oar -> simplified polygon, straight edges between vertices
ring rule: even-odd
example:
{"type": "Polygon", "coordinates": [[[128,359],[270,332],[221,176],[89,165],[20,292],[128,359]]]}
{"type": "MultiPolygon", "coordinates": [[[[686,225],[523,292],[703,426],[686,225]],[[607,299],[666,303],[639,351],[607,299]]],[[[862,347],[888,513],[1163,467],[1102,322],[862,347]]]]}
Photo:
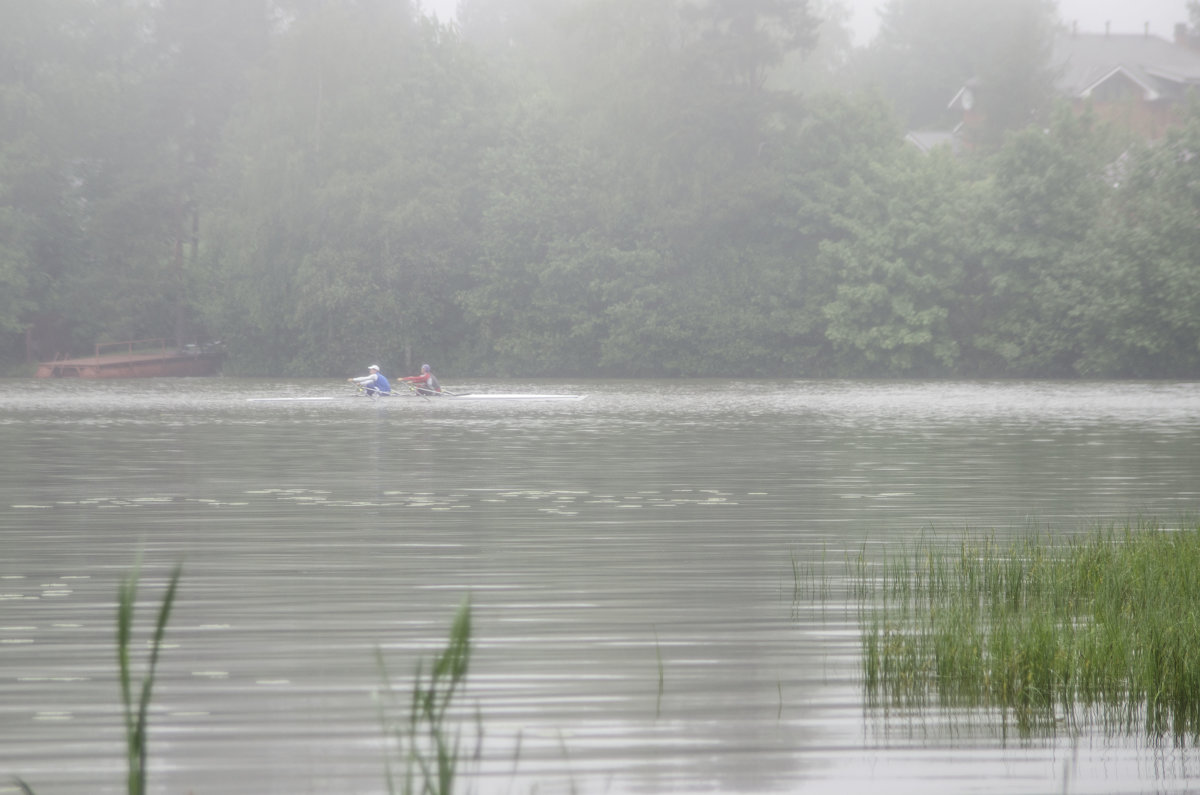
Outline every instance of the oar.
{"type": "Polygon", "coordinates": [[[363,395],[373,400],[378,398],[383,394],[376,390],[368,390],[360,384],[356,388],[356,394],[363,395]]]}
{"type": "Polygon", "coordinates": [[[403,384],[411,391],[414,396],[420,397],[427,401],[429,400],[429,397],[416,388],[411,382],[402,381],[403,384]]]}

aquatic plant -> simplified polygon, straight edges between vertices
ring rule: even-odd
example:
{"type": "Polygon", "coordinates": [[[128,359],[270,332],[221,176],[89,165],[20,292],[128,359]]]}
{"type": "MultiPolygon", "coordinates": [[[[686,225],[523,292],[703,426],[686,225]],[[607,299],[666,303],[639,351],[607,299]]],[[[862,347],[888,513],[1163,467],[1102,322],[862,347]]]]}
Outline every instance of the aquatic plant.
{"type": "MultiPolygon", "coordinates": [[[[155,625],[149,658],[136,703],[134,702],[130,656],[137,588],[140,572],[140,562],[118,586],[117,651],[125,730],[127,766],[127,790],[130,795],[143,795],[146,791],[146,775],[148,711],[156,675],[157,662],[183,567],[179,564],[172,570],[155,625]]],[[[13,777],[13,784],[25,795],[36,795],[31,786],[19,777],[13,777]]]]}
{"type": "Polygon", "coordinates": [[[827,549],[822,545],[820,560],[801,565],[797,551],[793,550],[790,555],[790,560],[793,579],[792,600],[794,608],[804,601],[817,601],[823,603],[831,599],[832,589],[832,581],[827,569],[827,549]]]}
{"type": "Polygon", "coordinates": [[[869,703],[882,707],[921,708],[928,707],[997,709],[1025,732],[1098,720],[1106,730],[1200,739],[1200,576],[1200,522],[1170,529],[1150,520],[1058,540],[1035,532],[1003,545],[992,534],[948,546],[925,539],[874,562],[865,552],[852,564],[853,592],[859,607],[862,632],[862,679],[869,703]]]}
{"type": "MultiPolygon", "coordinates": [[[[406,708],[395,690],[381,650],[376,649],[377,663],[384,685],[379,704],[380,716],[385,732],[394,737],[404,765],[403,794],[448,795],[453,792],[462,760],[461,725],[451,725],[451,708],[465,684],[470,657],[471,621],[469,600],[465,600],[454,617],[447,646],[435,657],[426,674],[423,660],[418,662],[406,708]],[[399,710],[406,717],[399,721],[391,720],[391,710],[399,710]]],[[[385,757],[385,771],[389,794],[396,795],[397,791],[390,759],[385,757]]],[[[482,738],[481,718],[476,715],[477,737],[482,738]]]]}
{"type": "Polygon", "coordinates": [[[657,667],[657,694],[655,716],[657,720],[661,715],[661,707],[664,690],[664,663],[656,627],[654,631],[655,641],[655,651],[657,667]]]}
{"type": "MultiPolygon", "coordinates": [[[[380,699],[380,716],[386,730],[396,737],[405,767],[403,794],[448,795],[453,792],[463,758],[461,726],[451,725],[451,710],[466,681],[470,658],[471,618],[469,599],[456,611],[447,645],[435,658],[426,674],[423,661],[418,663],[406,709],[406,719],[399,723],[389,720],[386,706],[399,706],[399,696],[393,689],[381,651],[376,649],[377,662],[385,684],[384,699],[380,699]]],[[[140,564],[118,585],[117,652],[124,722],[128,771],[127,788],[129,795],[146,795],[146,778],[148,715],[160,653],[182,572],[181,564],[173,568],[157,615],[146,668],[135,700],[131,660],[134,617],[140,570],[140,564]]],[[[12,784],[24,795],[36,795],[32,787],[20,777],[12,777],[12,784]]],[[[385,766],[389,792],[394,795],[397,791],[389,760],[385,766]]],[[[476,737],[482,742],[482,719],[476,711],[476,737]]],[[[478,759],[480,750],[477,746],[474,758],[478,759]]]]}
{"type": "Polygon", "coordinates": [[[143,795],[146,791],[146,770],[148,713],[158,660],[182,570],[181,565],[176,565],[171,574],[159,609],[146,670],[141,682],[140,692],[135,706],[130,661],[130,652],[135,604],[140,568],[140,564],[119,584],[118,595],[117,645],[121,693],[123,702],[128,769],[127,784],[129,795],[143,795]]]}

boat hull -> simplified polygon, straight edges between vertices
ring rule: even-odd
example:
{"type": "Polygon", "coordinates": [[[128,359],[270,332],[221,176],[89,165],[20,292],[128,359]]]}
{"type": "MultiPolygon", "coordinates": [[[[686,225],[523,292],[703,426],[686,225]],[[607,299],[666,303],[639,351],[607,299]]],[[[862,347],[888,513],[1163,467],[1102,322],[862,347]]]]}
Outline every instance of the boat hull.
{"type": "Polygon", "coordinates": [[[444,394],[437,396],[426,396],[432,399],[465,400],[519,400],[542,401],[575,401],[584,399],[587,395],[567,394],[502,393],[480,393],[476,394],[468,393],[450,394],[444,394]]]}
{"type": "Polygon", "coordinates": [[[167,338],[149,339],[96,343],[93,357],[65,358],[39,363],[35,378],[82,378],[88,379],[208,376],[218,374],[223,352],[220,342],[201,345],[174,346],[167,338]]]}
{"type": "Polygon", "coordinates": [[[204,354],[108,356],[69,359],[40,363],[35,374],[35,378],[81,378],[88,379],[210,376],[217,374],[220,368],[220,357],[204,354]]]}
{"type": "MultiPolygon", "coordinates": [[[[424,395],[394,392],[390,395],[381,397],[395,397],[409,399],[420,399],[424,402],[456,401],[577,401],[585,399],[587,395],[571,394],[500,393],[480,393],[476,394],[466,393],[442,393],[438,395],[424,395]]],[[[282,396],[272,397],[246,398],[250,402],[288,402],[325,401],[337,399],[330,396],[282,396]]],[[[366,395],[356,394],[354,398],[368,397],[366,395]]],[[[381,398],[372,397],[373,401],[381,398]]]]}

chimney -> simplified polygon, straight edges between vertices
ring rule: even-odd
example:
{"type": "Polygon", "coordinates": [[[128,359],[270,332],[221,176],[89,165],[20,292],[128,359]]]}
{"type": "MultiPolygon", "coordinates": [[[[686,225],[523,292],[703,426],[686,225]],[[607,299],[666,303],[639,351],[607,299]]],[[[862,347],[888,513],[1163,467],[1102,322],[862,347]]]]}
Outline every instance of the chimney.
{"type": "Polygon", "coordinates": [[[1106,19],[1105,28],[1105,37],[1108,38],[1110,33],[1111,21],[1106,19]]]}
{"type": "Polygon", "coordinates": [[[1177,23],[1174,27],[1174,40],[1177,45],[1184,46],[1188,46],[1189,42],[1187,23],[1177,23]]]}

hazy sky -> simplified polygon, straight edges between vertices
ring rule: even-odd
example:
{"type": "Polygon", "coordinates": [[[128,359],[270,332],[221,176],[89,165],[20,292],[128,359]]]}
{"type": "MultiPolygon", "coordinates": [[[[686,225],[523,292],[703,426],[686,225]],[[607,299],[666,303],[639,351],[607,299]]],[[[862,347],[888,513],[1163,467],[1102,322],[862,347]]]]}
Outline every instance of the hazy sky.
{"type": "MultiPolygon", "coordinates": [[[[1077,21],[1080,32],[1104,32],[1106,23],[1111,23],[1111,33],[1142,33],[1148,21],[1151,33],[1171,40],[1176,22],[1188,22],[1186,0],[1058,0],[1059,17],[1068,25],[1077,21]]],[[[842,0],[843,5],[851,9],[853,15],[852,24],[856,43],[866,43],[875,33],[878,27],[878,9],[885,5],[885,0],[842,0]]]]}
{"type": "MultiPolygon", "coordinates": [[[[1167,39],[1172,39],[1175,23],[1188,21],[1185,0],[1058,0],[1059,16],[1068,25],[1077,20],[1081,32],[1104,32],[1106,22],[1111,23],[1111,31],[1115,33],[1142,33],[1148,21],[1151,33],[1167,39]]],[[[885,4],[886,0],[840,0],[852,12],[851,24],[856,43],[863,44],[870,40],[878,28],[877,9],[885,4]]],[[[422,0],[422,6],[446,21],[454,18],[457,0],[422,0]]]]}

